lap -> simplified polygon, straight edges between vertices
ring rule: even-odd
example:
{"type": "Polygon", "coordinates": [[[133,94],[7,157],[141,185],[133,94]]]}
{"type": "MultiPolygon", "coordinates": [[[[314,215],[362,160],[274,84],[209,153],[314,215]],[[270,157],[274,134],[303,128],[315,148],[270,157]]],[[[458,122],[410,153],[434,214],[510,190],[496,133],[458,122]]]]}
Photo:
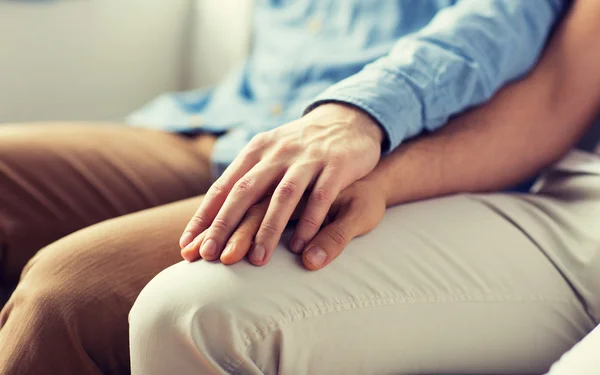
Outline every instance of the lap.
{"type": "Polygon", "coordinates": [[[27,260],[40,248],[72,232],[107,219],[201,194],[208,188],[210,181],[209,161],[203,152],[206,147],[179,135],[108,124],[43,124],[0,125],[0,229],[0,279],[14,281],[27,260]]]}
{"type": "MultiPolygon", "coordinates": [[[[229,267],[210,262],[180,263],[162,272],[144,289],[131,313],[133,370],[141,373],[161,365],[165,370],[185,367],[186,360],[194,361],[203,345],[213,360],[229,372],[252,373],[315,373],[335,373],[492,372],[496,371],[541,372],[593,327],[594,319],[585,309],[599,297],[581,295],[573,286],[581,280],[573,271],[569,276],[548,256],[553,237],[571,245],[575,240],[560,223],[574,219],[577,213],[569,208],[574,204],[553,193],[547,196],[485,195],[467,195],[430,200],[389,209],[383,221],[372,233],[354,240],[337,260],[321,271],[311,273],[303,269],[297,256],[279,247],[268,266],[257,268],[245,262],[229,267]],[[195,343],[196,348],[173,352],[169,347],[177,347],[178,340],[195,343]],[[148,337],[161,337],[161,341],[148,345],[148,337]],[[527,223],[552,222],[557,223],[548,227],[527,223]],[[555,218],[548,217],[548,208],[555,210],[555,218]],[[509,207],[510,213],[502,212],[502,207],[509,207]]],[[[599,200],[589,206],[597,210],[599,200]]]]}
{"type": "MultiPolygon", "coordinates": [[[[197,357],[187,344],[207,341],[215,357],[231,370],[252,373],[241,359],[250,355],[257,369],[269,373],[278,365],[282,373],[310,372],[311,368],[323,373],[395,372],[473,371],[541,371],[593,327],[593,320],[585,309],[598,301],[577,291],[576,285],[591,287],[574,273],[564,273],[571,265],[558,266],[546,245],[556,238],[572,245],[568,231],[585,243],[594,235],[578,236],[586,230],[571,231],[571,225],[557,225],[580,221],[581,201],[549,189],[547,196],[471,195],[449,197],[392,208],[375,231],[352,242],[342,256],[322,271],[312,273],[303,269],[297,256],[280,247],[267,267],[257,268],[245,262],[229,267],[210,262],[180,263],[161,272],[144,290],[132,312],[132,327],[143,327],[158,347],[143,347],[149,342],[134,328],[131,342],[135,366],[145,366],[138,359],[156,358],[169,372],[185,363],[184,356],[197,357]]],[[[86,350],[98,364],[114,368],[125,365],[127,358],[127,313],[143,286],[163,269],[179,261],[178,235],[203,198],[199,197],[112,219],[75,233],[41,250],[29,265],[22,282],[1,316],[0,342],[25,341],[29,331],[39,333],[42,318],[62,313],[66,331],[77,326],[76,333],[84,341],[86,350]],[[34,316],[22,307],[27,304],[38,310],[34,316]]],[[[597,210],[597,199],[583,211],[597,210]]],[[[590,276],[595,269],[582,270],[590,276]]],[[[8,348],[1,355],[12,354],[8,348]]]]}

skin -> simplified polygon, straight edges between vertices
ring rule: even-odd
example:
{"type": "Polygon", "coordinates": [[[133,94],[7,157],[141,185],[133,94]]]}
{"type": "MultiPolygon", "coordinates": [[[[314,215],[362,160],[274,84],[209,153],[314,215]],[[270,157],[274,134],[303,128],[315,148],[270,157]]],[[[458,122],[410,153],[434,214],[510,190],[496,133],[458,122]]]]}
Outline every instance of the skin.
{"type": "MultiPolygon", "coordinates": [[[[534,175],[560,158],[573,147],[599,113],[600,105],[600,47],[597,37],[600,33],[600,1],[580,0],[572,8],[552,39],[539,64],[527,77],[504,88],[489,102],[454,119],[445,127],[434,134],[426,135],[405,144],[381,160],[372,172],[343,189],[328,213],[331,222],[324,226],[302,251],[302,261],[308,270],[317,270],[327,265],[340,254],[351,239],[372,230],[383,218],[385,207],[412,201],[462,192],[484,192],[507,188],[534,175]]],[[[228,249],[219,256],[224,264],[232,264],[244,258],[271,206],[267,199],[251,208],[230,236],[228,249]]],[[[182,256],[192,262],[202,256],[195,245],[183,248],[182,256]]],[[[207,231],[195,240],[201,242],[207,231]]]]}
{"type": "Polygon", "coordinates": [[[187,226],[180,240],[180,247],[198,247],[203,258],[209,260],[219,259],[225,244],[252,205],[270,196],[267,212],[254,239],[249,260],[256,265],[263,265],[267,263],[296,207],[305,193],[309,191],[307,204],[301,215],[291,242],[292,248],[302,250],[318,231],[335,198],[344,189],[373,170],[380,158],[383,131],[366,113],[352,106],[330,103],[318,107],[300,119],[254,137],[216,182],[211,187],[201,205],[187,226]],[[202,238],[196,238],[206,230],[202,238]]]}

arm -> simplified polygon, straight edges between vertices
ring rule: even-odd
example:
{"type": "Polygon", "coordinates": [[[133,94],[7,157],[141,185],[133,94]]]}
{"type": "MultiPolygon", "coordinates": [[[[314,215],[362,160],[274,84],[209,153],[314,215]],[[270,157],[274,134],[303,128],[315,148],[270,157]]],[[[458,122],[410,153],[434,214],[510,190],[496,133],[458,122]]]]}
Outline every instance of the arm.
{"type": "Polygon", "coordinates": [[[532,67],[542,49],[553,24],[560,14],[564,5],[561,0],[537,0],[517,1],[495,0],[462,0],[453,6],[440,11],[428,25],[418,32],[400,39],[388,55],[365,67],[361,72],[329,88],[310,106],[310,110],[321,104],[329,102],[344,102],[360,108],[376,119],[385,131],[388,141],[384,151],[393,150],[403,141],[424,131],[432,131],[445,124],[450,116],[487,100],[504,84],[521,76],[532,67]]]}
{"type": "Polygon", "coordinates": [[[372,230],[383,218],[385,206],[459,192],[495,190],[510,186],[534,174],[566,153],[584,133],[600,110],[600,23],[596,22],[600,14],[600,0],[578,0],[552,39],[540,63],[528,77],[505,88],[488,103],[454,119],[442,130],[406,143],[381,160],[373,172],[344,190],[330,212],[333,219],[308,245],[302,256],[303,263],[309,270],[317,270],[328,264],[340,254],[351,239],[372,230]]]}
{"type": "Polygon", "coordinates": [[[352,238],[371,231],[383,218],[385,206],[459,192],[494,190],[509,186],[535,173],[560,157],[572,147],[592,122],[600,107],[600,43],[597,38],[600,33],[600,0],[578,0],[553,38],[540,63],[528,77],[505,88],[488,103],[454,119],[442,130],[406,143],[381,160],[373,172],[344,190],[340,195],[330,214],[334,218],[308,245],[302,256],[303,263],[309,270],[317,270],[328,264],[340,254],[352,238]]]}
{"type": "Polygon", "coordinates": [[[600,23],[596,22],[600,14],[600,2],[593,0],[578,0],[549,44],[540,63],[527,78],[505,87],[490,103],[472,110],[452,120],[444,129],[407,143],[381,161],[375,171],[368,177],[380,180],[385,187],[388,205],[453,193],[497,190],[511,186],[533,175],[565,154],[585,132],[600,108],[600,54],[600,23]]]}
{"type": "MultiPolygon", "coordinates": [[[[383,217],[386,206],[458,192],[494,190],[509,186],[538,171],[561,156],[572,147],[588,126],[600,106],[600,51],[597,37],[600,33],[600,24],[595,21],[600,13],[600,2],[595,0],[579,0],[552,40],[540,63],[528,77],[505,88],[488,103],[452,120],[444,129],[406,143],[381,160],[373,172],[344,189],[329,212],[332,222],[326,226],[307,244],[302,254],[302,262],[309,270],[317,270],[328,264],[340,254],[351,239],[372,230],[383,217]]],[[[256,206],[245,218],[232,236],[230,244],[238,244],[222,254],[221,260],[229,265],[244,258],[269,206],[268,199],[256,206]]],[[[192,261],[200,258],[196,249],[189,248],[182,251],[184,258],[192,261]]]]}
{"type": "Polygon", "coordinates": [[[562,0],[463,0],[441,12],[423,30],[399,40],[389,55],[368,66],[362,72],[328,89],[315,104],[316,108],[300,119],[254,137],[223,174],[211,187],[197,212],[188,224],[179,245],[187,251],[202,253],[202,258],[212,260],[219,258],[233,232],[251,207],[273,191],[266,215],[256,235],[249,258],[253,264],[261,266],[268,262],[294,209],[308,189],[311,193],[291,241],[292,249],[305,249],[307,244],[318,232],[332,204],[341,191],[372,172],[380,159],[383,134],[374,117],[387,133],[386,152],[394,148],[405,139],[427,130],[433,130],[445,123],[449,116],[489,98],[501,85],[525,73],[534,63],[554,22],[562,11],[562,0]],[[320,105],[328,100],[345,103],[320,105]]]}

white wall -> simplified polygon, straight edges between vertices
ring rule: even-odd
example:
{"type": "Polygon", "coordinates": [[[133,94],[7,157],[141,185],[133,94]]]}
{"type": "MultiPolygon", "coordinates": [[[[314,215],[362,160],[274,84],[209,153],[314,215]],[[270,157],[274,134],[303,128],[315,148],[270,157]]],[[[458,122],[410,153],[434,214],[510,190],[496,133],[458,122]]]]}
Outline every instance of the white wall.
{"type": "Polygon", "coordinates": [[[192,15],[189,0],[59,0],[55,1],[0,1],[0,122],[42,120],[97,120],[119,118],[161,92],[180,89],[184,86],[184,48],[187,41],[187,29],[192,15]]]}
{"type": "Polygon", "coordinates": [[[200,87],[215,83],[248,54],[250,39],[252,0],[196,0],[195,9],[194,28],[192,32],[191,46],[189,60],[190,65],[188,87],[200,87]]]}

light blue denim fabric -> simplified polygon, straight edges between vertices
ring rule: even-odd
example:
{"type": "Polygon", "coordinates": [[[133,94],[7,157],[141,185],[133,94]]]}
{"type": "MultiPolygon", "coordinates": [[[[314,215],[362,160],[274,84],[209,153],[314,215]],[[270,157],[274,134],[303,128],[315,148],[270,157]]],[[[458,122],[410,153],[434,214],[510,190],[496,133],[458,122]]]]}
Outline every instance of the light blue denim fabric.
{"type": "Polygon", "coordinates": [[[165,94],[130,116],[128,120],[131,124],[179,132],[209,131],[226,133],[218,140],[213,153],[213,161],[217,174],[221,173],[254,135],[298,118],[307,110],[323,102],[340,101],[360,107],[379,122],[386,134],[385,152],[391,151],[405,140],[425,131],[433,131],[446,123],[449,117],[490,98],[501,86],[525,74],[535,63],[555,22],[564,10],[566,1],[552,0],[255,0],[253,15],[253,48],[250,56],[220,84],[208,90],[165,94]]]}

